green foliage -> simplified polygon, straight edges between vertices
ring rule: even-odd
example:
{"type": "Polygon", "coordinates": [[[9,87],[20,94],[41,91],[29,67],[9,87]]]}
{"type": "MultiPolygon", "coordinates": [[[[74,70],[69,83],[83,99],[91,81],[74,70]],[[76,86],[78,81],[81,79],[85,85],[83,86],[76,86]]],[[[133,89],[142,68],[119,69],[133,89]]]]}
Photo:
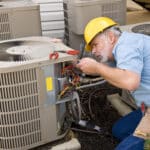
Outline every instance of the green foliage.
{"type": "Polygon", "coordinates": [[[150,139],[146,139],[148,140],[145,140],[144,145],[144,150],[150,150],[150,139]]]}

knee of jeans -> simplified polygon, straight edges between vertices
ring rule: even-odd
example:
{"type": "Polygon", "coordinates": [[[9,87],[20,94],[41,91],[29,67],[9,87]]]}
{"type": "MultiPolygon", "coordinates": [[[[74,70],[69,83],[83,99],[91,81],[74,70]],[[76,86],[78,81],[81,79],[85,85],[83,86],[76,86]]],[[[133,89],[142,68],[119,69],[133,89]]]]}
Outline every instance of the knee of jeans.
{"type": "Polygon", "coordinates": [[[137,137],[133,137],[135,136],[131,135],[125,139],[120,143],[119,144],[115,149],[116,150],[143,150],[144,148],[144,139],[139,138],[137,137]]]}
{"type": "Polygon", "coordinates": [[[114,126],[112,128],[112,135],[120,141],[122,141],[125,137],[126,139],[126,133],[125,133],[119,128],[118,124],[114,124],[114,126]]]}

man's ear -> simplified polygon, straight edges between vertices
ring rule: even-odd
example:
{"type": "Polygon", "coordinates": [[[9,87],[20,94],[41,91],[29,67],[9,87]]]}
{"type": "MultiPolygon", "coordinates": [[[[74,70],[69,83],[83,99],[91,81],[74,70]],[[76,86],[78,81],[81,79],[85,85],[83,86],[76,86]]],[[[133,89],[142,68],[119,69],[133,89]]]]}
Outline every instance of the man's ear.
{"type": "Polygon", "coordinates": [[[109,31],[111,32],[108,32],[108,35],[110,43],[112,44],[116,41],[116,37],[113,32],[109,31]]]}

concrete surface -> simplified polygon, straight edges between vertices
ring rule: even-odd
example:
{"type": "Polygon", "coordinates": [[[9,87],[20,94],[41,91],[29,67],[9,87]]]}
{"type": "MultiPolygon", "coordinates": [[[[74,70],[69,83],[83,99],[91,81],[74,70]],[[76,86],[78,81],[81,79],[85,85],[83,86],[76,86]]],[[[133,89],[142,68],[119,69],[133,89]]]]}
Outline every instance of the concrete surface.
{"type": "Polygon", "coordinates": [[[131,24],[145,22],[150,21],[150,11],[144,10],[140,10],[142,11],[137,11],[127,12],[127,19],[126,24],[131,24]]]}
{"type": "Polygon", "coordinates": [[[127,0],[127,17],[126,24],[132,24],[144,22],[150,21],[150,11],[147,10],[143,8],[139,5],[131,0],[127,0]]]}

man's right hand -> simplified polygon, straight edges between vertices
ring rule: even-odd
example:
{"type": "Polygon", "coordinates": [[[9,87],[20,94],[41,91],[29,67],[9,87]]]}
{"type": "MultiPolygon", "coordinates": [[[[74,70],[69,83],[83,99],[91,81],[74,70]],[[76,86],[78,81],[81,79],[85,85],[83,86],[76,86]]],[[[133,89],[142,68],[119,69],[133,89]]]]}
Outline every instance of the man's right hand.
{"type": "Polygon", "coordinates": [[[99,64],[100,63],[95,60],[91,58],[87,57],[88,58],[82,58],[76,65],[76,67],[86,74],[94,75],[97,74],[97,67],[99,64]]]}

